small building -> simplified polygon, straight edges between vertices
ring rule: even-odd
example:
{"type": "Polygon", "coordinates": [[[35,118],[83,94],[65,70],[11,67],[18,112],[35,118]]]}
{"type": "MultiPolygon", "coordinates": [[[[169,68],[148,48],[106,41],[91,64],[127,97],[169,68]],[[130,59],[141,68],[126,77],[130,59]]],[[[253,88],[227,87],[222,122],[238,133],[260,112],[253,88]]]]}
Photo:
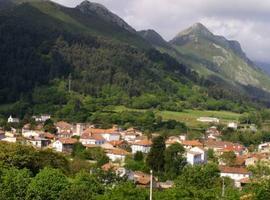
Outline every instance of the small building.
{"type": "Polygon", "coordinates": [[[59,138],[59,139],[55,141],[52,145],[53,149],[57,151],[58,152],[72,152],[72,151],[74,144],[78,142],[78,140],[73,138],[59,138]]]}
{"type": "Polygon", "coordinates": [[[101,145],[105,143],[107,141],[101,136],[103,135],[89,133],[85,132],[85,134],[84,132],[80,139],[80,142],[84,145],[101,145]]]}
{"type": "Polygon", "coordinates": [[[187,163],[192,164],[190,165],[202,164],[207,163],[207,154],[205,150],[201,148],[197,147],[193,147],[195,148],[191,148],[187,153],[187,163]]]}
{"type": "Polygon", "coordinates": [[[10,123],[19,123],[20,119],[19,121],[19,118],[14,118],[11,116],[9,117],[7,122],[10,123]]]}
{"type": "Polygon", "coordinates": [[[140,152],[139,151],[143,153],[149,153],[152,145],[152,142],[150,140],[144,139],[146,140],[142,140],[134,142],[131,146],[132,152],[134,155],[136,152],[140,152]]]}
{"type": "Polygon", "coordinates": [[[67,133],[72,136],[73,132],[73,126],[70,124],[64,121],[60,121],[56,123],[55,126],[57,130],[58,135],[59,134],[63,134],[61,133],[65,134],[67,133]]]}
{"type": "Polygon", "coordinates": [[[238,124],[235,122],[229,122],[227,126],[229,128],[236,130],[238,128],[238,124]]]}
{"type": "Polygon", "coordinates": [[[107,150],[106,154],[109,158],[110,160],[114,162],[117,161],[124,162],[127,155],[131,154],[130,153],[122,149],[114,148],[116,149],[113,149],[107,150]]]}
{"type": "Polygon", "coordinates": [[[243,180],[245,178],[250,178],[251,174],[246,168],[240,167],[233,167],[223,166],[219,166],[220,174],[221,177],[228,177],[234,180],[235,186],[240,187],[241,185],[241,180],[243,180]]]}
{"type": "Polygon", "coordinates": [[[51,119],[51,115],[47,114],[41,114],[43,115],[36,116],[32,116],[33,119],[37,122],[44,122],[50,119],[51,119]]]}
{"type": "Polygon", "coordinates": [[[203,146],[203,144],[197,140],[184,140],[186,141],[181,141],[181,143],[185,149],[189,150],[190,149],[194,147],[198,147],[202,148],[203,146]]]}
{"type": "Polygon", "coordinates": [[[207,123],[218,123],[221,121],[217,118],[211,117],[199,117],[197,120],[197,121],[207,123]]]}
{"type": "Polygon", "coordinates": [[[263,143],[258,145],[258,151],[260,152],[269,153],[270,151],[270,142],[266,142],[268,143],[263,143]]]}
{"type": "Polygon", "coordinates": [[[34,137],[29,139],[28,138],[28,143],[35,147],[39,148],[43,148],[48,146],[51,142],[50,140],[44,138],[38,137],[34,137]]]}
{"type": "Polygon", "coordinates": [[[29,138],[38,137],[44,132],[32,130],[25,130],[22,132],[22,136],[26,138],[29,138]]]}
{"type": "Polygon", "coordinates": [[[12,143],[16,143],[17,142],[17,138],[15,137],[6,137],[1,140],[2,141],[12,143]]]}

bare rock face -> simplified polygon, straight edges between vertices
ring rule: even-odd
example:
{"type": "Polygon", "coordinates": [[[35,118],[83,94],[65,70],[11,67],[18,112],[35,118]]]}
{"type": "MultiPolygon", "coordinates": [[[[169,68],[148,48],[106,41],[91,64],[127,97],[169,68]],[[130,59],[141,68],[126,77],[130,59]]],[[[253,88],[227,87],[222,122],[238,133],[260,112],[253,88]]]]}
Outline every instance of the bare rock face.
{"type": "Polygon", "coordinates": [[[78,8],[82,13],[87,14],[94,14],[98,16],[104,20],[104,21],[115,24],[124,29],[132,33],[136,33],[136,30],[135,30],[122,19],[115,14],[110,11],[104,6],[100,4],[87,1],[83,1],[80,5],[77,6],[77,10],[78,8]]]}

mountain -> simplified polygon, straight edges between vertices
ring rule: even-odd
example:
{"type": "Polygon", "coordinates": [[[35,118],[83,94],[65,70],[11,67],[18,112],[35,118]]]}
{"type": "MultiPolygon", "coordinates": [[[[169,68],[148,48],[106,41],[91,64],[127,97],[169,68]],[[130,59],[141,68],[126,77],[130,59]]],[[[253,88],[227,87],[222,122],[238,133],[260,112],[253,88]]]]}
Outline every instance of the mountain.
{"type": "Polygon", "coordinates": [[[260,68],[270,76],[270,64],[265,62],[255,61],[256,66],[258,66],[260,68]]]}
{"type": "Polygon", "coordinates": [[[138,32],[141,37],[142,37],[151,43],[153,46],[158,48],[161,47],[170,49],[171,47],[169,43],[162,38],[163,37],[159,35],[155,30],[150,29],[148,30],[143,30],[138,32]]]}
{"type": "Polygon", "coordinates": [[[246,55],[243,51],[239,42],[235,41],[229,40],[222,36],[215,35],[211,32],[201,23],[197,23],[176,35],[174,38],[165,45],[163,44],[158,46],[146,37],[143,38],[147,40],[155,47],[162,52],[166,52],[177,59],[180,62],[194,70],[207,79],[213,81],[221,87],[229,89],[230,88],[236,92],[250,96],[254,99],[263,99],[267,100],[270,89],[270,78],[261,71],[246,55]]]}
{"type": "Polygon", "coordinates": [[[11,1],[13,7],[8,6],[0,12],[0,31],[1,35],[0,42],[0,103],[9,103],[17,101],[21,98],[34,103],[32,92],[36,89],[60,80],[66,82],[70,73],[72,77],[72,90],[81,94],[90,95],[98,98],[106,88],[114,88],[114,91],[120,91],[130,98],[148,93],[159,94],[165,94],[172,97],[180,86],[186,85],[190,87],[199,78],[186,67],[180,64],[173,58],[159,52],[152,48],[150,44],[136,33],[125,23],[101,5],[85,2],[74,8],[68,8],[49,1],[35,0],[19,1],[11,1]]]}
{"type": "Polygon", "coordinates": [[[123,20],[119,17],[113,13],[109,11],[106,7],[100,4],[87,1],[83,1],[80,5],[77,6],[77,10],[78,9],[83,13],[87,15],[91,15],[94,14],[98,16],[104,20],[105,21],[109,23],[115,24],[124,29],[132,33],[136,33],[136,30],[134,29],[123,20]]]}

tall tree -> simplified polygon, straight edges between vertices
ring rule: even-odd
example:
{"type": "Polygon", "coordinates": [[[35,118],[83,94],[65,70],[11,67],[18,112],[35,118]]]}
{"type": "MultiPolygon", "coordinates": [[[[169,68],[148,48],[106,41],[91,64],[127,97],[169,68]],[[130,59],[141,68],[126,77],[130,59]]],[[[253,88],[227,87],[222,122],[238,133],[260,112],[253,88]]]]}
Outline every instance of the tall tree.
{"type": "Polygon", "coordinates": [[[149,153],[147,157],[146,161],[149,167],[156,172],[163,172],[164,170],[164,166],[165,162],[164,158],[164,154],[166,147],[165,142],[165,138],[161,136],[159,136],[153,139],[153,143],[149,153]]]}

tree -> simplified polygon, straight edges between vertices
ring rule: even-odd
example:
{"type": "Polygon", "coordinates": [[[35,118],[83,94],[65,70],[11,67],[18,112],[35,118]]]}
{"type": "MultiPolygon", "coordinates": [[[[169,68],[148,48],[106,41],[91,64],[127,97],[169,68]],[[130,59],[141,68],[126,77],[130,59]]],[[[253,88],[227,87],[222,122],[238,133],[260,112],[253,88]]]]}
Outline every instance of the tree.
{"type": "Polygon", "coordinates": [[[129,182],[127,182],[118,185],[111,190],[107,190],[107,191],[104,195],[99,198],[99,200],[146,200],[148,197],[147,191],[143,189],[139,188],[138,188],[133,184],[129,182]]]}
{"type": "Polygon", "coordinates": [[[153,139],[153,143],[149,153],[147,157],[146,161],[150,169],[154,170],[156,172],[163,172],[164,170],[164,166],[165,162],[164,157],[164,152],[166,148],[165,141],[165,139],[161,136],[159,136],[153,139]]]}
{"type": "Polygon", "coordinates": [[[54,124],[53,120],[49,119],[45,121],[44,124],[44,131],[47,132],[55,134],[57,131],[57,130],[54,124]]]}
{"type": "Polygon", "coordinates": [[[36,199],[41,200],[58,200],[60,197],[61,192],[63,192],[69,185],[68,181],[65,175],[59,170],[57,169],[45,168],[39,172],[32,180],[29,185],[26,198],[28,200],[36,199]]]}
{"type": "Polygon", "coordinates": [[[183,169],[186,164],[186,160],[184,156],[185,149],[184,148],[181,144],[176,143],[174,144],[173,144],[166,149],[164,154],[165,166],[165,172],[168,178],[173,179],[180,174],[181,170],[183,169]]]}
{"type": "Polygon", "coordinates": [[[105,193],[104,192],[104,186],[100,183],[99,182],[97,178],[92,175],[86,172],[83,171],[77,174],[76,174],[75,178],[67,189],[63,191],[61,195],[60,200],[72,200],[76,199],[77,200],[81,200],[94,199],[97,195],[105,193]]]}
{"type": "Polygon", "coordinates": [[[31,180],[30,171],[26,169],[19,170],[15,168],[9,168],[11,169],[7,169],[3,170],[3,175],[2,173],[0,184],[0,199],[13,200],[24,200],[26,196],[26,194],[27,188],[31,180]]]}
{"type": "Polygon", "coordinates": [[[228,151],[230,152],[224,152],[220,157],[223,162],[227,165],[232,166],[235,164],[236,158],[236,154],[232,151],[228,151]]]}
{"type": "Polygon", "coordinates": [[[143,161],[144,157],[143,153],[141,151],[137,151],[134,155],[134,160],[137,161],[143,161]]]}

